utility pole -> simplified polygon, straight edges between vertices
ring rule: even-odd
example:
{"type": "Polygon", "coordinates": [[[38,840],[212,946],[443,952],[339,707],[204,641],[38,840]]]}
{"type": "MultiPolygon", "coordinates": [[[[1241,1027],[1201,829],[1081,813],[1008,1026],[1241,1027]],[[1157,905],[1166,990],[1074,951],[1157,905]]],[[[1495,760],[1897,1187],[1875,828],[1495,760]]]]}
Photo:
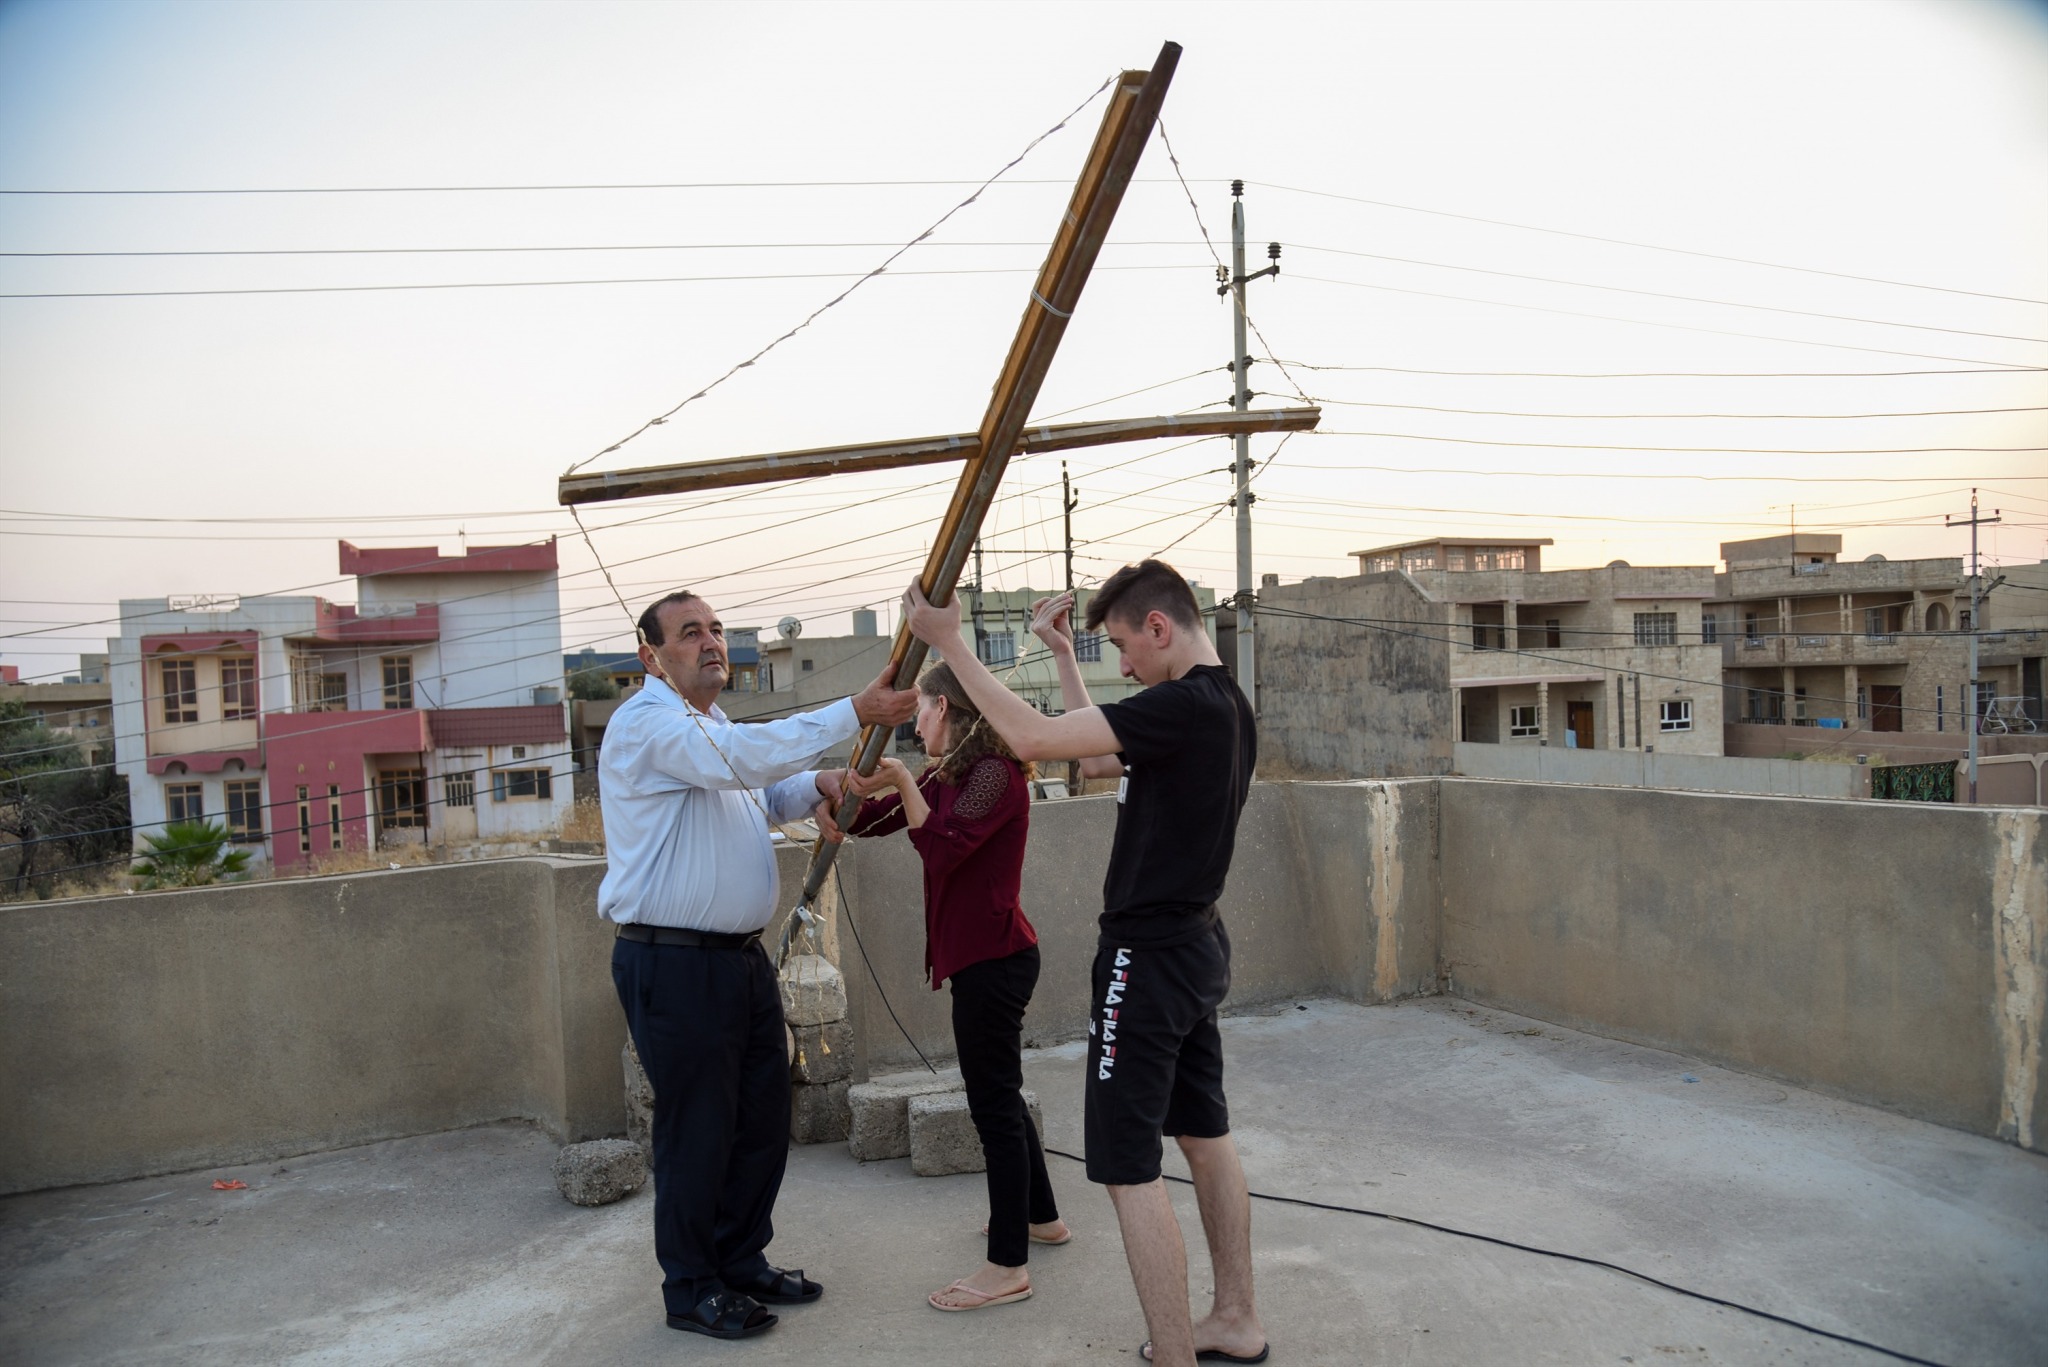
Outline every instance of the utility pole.
{"type": "MultiPolygon", "coordinates": [[[[1236,514],[1236,683],[1256,711],[1254,596],[1251,509],[1255,497],[1248,488],[1253,467],[1250,459],[1248,434],[1235,436],[1235,457],[1231,470],[1235,477],[1235,493],[1230,503],[1236,514]]],[[[1250,399],[1249,372],[1252,360],[1248,352],[1244,288],[1251,280],[1279,274],[1280,243],[1268,243],[1269,267],[1247,275],[1245,253],[1245,224],[1242,200],[1244,181],[1232,180],[1233,257],[1228,276],[1219,283],[1218,294],[1232,296],[1233,356],[1230,368],[1234,378],[1232,405],[1236,412],[1247,411],[1250,399]]]]}
{"type": "Polygon", "coordinates": [[[1979,515],[1977,490],[1973,487],[1970,517],[1966,520],[1947,518],[1944,524],[1949,527],[1968,525],[1971,529],[1971,612],[1968,633],[1968,661],[1965,697],[1967,710],[1967,801],[1973,805],[1977,802],[1980,717],[1977,696],[1977,677],[1979,664],[1978,641],[1981,624],[1982,589],[1979,569],[1977,528],[1981,525],[1997,523],[2001,520],[1998,508],[1988,519],[1979,515]]]}
{"type": "Polygon", "coordinates": [[[1073,566],[1073,545],[1071,515],[1079,502],[1072,493],[1066,461],[1062,461],[1063,530],[1065,561],[1065,592],[1071,594],[1074,589],[1073,566]]]}
{"type": "Polygon", "coordinates": [[[982,656],[984,637],[982,595],[983,586],[982,541],[978,534],[973,543],[974,579],[971,589],[970,613],[973,630],[973,648],[978,659],[982,656]]]}

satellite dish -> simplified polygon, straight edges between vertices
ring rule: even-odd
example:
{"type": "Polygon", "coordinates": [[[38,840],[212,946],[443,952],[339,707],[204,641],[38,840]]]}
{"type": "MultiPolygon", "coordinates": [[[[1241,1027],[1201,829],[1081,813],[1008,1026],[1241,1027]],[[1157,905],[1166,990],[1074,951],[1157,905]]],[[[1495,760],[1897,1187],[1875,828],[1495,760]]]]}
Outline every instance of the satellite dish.
{"type": "Polygon", "coordinates": [[[777,629],[783,640],[793,640],[801,636],[802,626],[800,620],[793,616],[785,616],[779,621],[777,629]]]}
{"type": "Polygon", "coordinates": [[[1611,569],[1623,569],[1630,568],[1630,562],[1624,559],[1617,559],[1609,562],[1606,568],[1611,569]]]}

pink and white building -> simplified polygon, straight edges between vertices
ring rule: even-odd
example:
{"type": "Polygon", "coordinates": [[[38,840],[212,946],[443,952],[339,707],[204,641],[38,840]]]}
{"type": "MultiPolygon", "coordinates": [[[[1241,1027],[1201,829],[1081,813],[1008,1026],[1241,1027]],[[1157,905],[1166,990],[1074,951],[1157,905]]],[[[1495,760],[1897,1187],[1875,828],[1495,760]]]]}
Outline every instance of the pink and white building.
{"type": "Polygon", "coordinates": [[[117,768],[129,781],[137,841],[171,821],[201,817],[225,823],[236,842],[285,869],[345,850],[534,839],[558,829],[572,803],[573,762],[562,690],[556,545],[551,541],[442,555],[434,548],[362,548],[340,542],[340,571],[356,579],[355,606],[312,596],[122,600],[123,636],[108,643],[117,768]]]}

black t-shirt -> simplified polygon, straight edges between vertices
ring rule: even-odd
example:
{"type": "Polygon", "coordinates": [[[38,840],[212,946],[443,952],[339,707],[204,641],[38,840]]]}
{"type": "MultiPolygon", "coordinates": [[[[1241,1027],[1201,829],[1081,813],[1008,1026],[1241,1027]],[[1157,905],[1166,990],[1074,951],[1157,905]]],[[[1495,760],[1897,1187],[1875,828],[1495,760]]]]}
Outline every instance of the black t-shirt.
{"type": "Polygon", "coordinates": [[[1105,885],[1101,929],[1106,938],[1122,944],[1164,946],[1193,938],[1213,923],[1233,854],[1236,829],[1256,765],[1257,741],[1253,710],[1224,667],[1200,664],[1181,676],[1100,708],[1117,738],[1126,772],[1120,790],[1117,825],[1105,885]]]}

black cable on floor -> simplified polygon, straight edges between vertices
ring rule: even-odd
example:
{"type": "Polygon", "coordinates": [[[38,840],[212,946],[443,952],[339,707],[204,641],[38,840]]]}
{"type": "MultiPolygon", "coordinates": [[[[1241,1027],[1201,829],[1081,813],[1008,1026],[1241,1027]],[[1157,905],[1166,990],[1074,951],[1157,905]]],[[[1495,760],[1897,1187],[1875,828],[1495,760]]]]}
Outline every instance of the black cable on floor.
{"type": "MultiPolygon", "coordinates": [[[[1621,1265],[1596,1258],[1546,1248],[1387,1212],[1248,1190],[1250,1198],[1316,1210],[1375,1218],[1519,1251],[1611,1271],[1688,1298],[1732,1310],[1920,1367],[1949,1367],[1943,1363],[1879,1345],[1738,1302],[1688,1288],[1621,1265]]],[[[896,1027],[930,1072],[938,1073],[897,1016],[864,948],[835,862],[832,873],[841,906],[875,988],[896,1027]]],[[[1046,1146],[1043,1152],[1084,1164],[1083,1156],[1046,1146]]],[[[1163,1173],[1166,1180],[1192,1186],[1191,1179],[1163,1173]]]]}
{"type": "Polygon", "coordinates": [[[850,901],[843,887],[838,864],[835,859],[831,872],[838,898],[848,926],[853,932],[857,947],[867,968],[870,979],[896,1027],[930,1072],[936,1076],[938,1071],[905,1028],[893,1008],[867,954],[852,915],[850,901]]]}
{"type": "MultiPolygon", "coordinates": [[[[1948,1367],[1944,1364],[1835,1332],[1748,1305],[1684,1287],[1606,1260],[1531,1245],[1398,1214],[1253,1191],[1247,1192],[1255,1199],[1317,1210],[1375,1218],[1502,1247],[1615,1272],[1686,1297],[1733,1310],[1920,1367],[1948,1367]]],[[[1085,1164],[1084,1157],[1047,1146],[1042,1151],[1085,1164]]],[[[1163,1173],[1166,1180],[1192,1186],[1191,1179],[1163,1173]]]]}

